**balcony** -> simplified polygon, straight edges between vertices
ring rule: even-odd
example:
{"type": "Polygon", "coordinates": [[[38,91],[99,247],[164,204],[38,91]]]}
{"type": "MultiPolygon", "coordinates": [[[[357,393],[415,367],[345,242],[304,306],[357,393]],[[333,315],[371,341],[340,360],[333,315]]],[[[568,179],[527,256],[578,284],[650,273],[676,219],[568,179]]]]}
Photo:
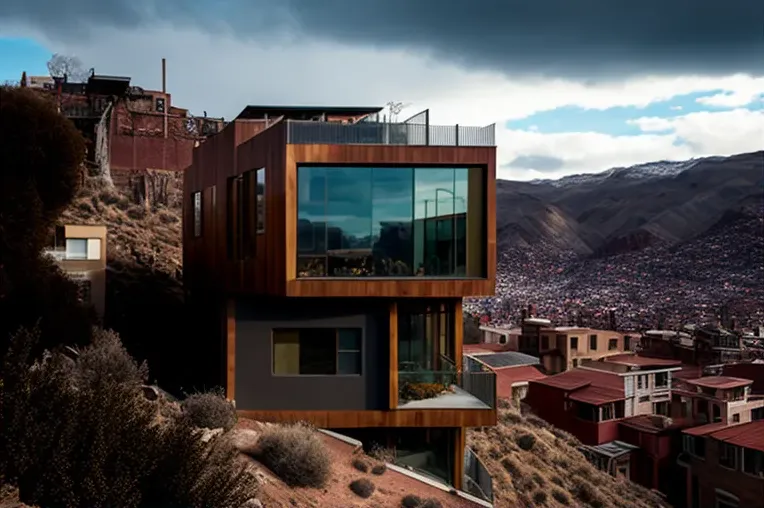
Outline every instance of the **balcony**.
{"type": "Polygon", "coordinates": [[[286,120],[287,134],[287,144],[326,144],[337,145],[360,144],[385,145],[489,147],[495,146],[495,124],[482,127],[453,125],[449,126],[431,125],[427,123],[393,123],[364,121],[353,124],[346,124],[335,122],[286,120]]]}
{"type": "Polygon", "coordinates": [[[496,405],[496,377],[494,372],[462,372],[455,370],[436,371],[416,370],[398,372],[399,397],[398,409],[494,409],[496,405]]]}

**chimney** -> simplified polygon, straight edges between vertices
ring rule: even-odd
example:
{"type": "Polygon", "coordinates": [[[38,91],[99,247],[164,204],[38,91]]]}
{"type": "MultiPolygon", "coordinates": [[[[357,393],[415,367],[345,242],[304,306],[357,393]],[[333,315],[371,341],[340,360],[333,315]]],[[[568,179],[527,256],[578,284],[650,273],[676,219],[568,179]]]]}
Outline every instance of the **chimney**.
{"type": "Polygon", "coordinates": [[[165,138],[167,138],[168,130],[168,122],[167,111],[169,108],[169,106],[166,95],[166,59],[162,58],[161,62],[162,68],[162,92],[164,96],[165,105],[163,115],[163,133],[165,138]]]}
{"type": "Polygon", "coordinates": [[[521,315],[521,319],[524,323],[525,320],[528,316],[528,312],[526,309],[522,309],[521,315]]]}
{"type": "Polygon", "coordinates": [[[576,326],[579,327],[583,327],[583,315],[581,311],[578,311],[576,314],[576,326]]]}
{"type": "Polygon", "coordinates": [[[611,309],[608,314],[609,322],[609,328],[614,331],[617,329],[616,323],[615,312],[615,311],[611,309]]]}
{"type": "Polygon", "coordinates": [[[531,304],[530,307],[529,313],[531,317],[538,317],[537,305],[535,304],[531,304]]]}

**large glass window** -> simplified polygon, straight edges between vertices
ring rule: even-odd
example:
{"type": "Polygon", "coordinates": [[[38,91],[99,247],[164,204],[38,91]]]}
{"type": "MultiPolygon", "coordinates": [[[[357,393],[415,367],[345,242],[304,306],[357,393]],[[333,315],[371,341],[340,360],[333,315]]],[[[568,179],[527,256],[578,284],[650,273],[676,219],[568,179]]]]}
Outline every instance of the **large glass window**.
{"type": "Polygon", "coordinates": [[[486,277],[485,232],[484,168],[388,167],[328,167],[302,166],[298,169],[298,277],[334,277],[357,276],[394,277],[422,276],[443,277],[486,277]]]}
{"type": "Polygon", "coordinates": [[[301,328],[297,329],[273,329],[273,373],[277,375],[360,375],[362,367],[362,330],[358,328],[301,328]]]}

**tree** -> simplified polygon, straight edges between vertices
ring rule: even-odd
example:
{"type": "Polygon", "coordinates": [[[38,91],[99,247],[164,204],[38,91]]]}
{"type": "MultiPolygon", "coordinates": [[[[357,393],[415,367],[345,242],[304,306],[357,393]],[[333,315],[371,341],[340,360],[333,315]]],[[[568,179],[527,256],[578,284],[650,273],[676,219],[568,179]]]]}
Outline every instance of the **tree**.
{"type": "MultiPolygon", "coordinates": [[[[36,90],[20,87],[0,87],[0,169],[0,354],[4,353],[10,333],[22,325],[33,326],[39,319],[44,338],[54,340],[78,337],[77,342],[89,340],[91,317],[79,303],[74,284],[63,276],[51,261],[41,256],[41,252],[59,215],[70,203],[78,190],[85,153],[85,143],[80,133],[70,121],[58,113],[53,103],[36,90]]],[[[43,342],[44,347],[52,346],[43,342]]]]}
{"type": "Polygon", "coordinates": [[[0,145],[0,229],[0,261],[12,252],[21,255],[32,255],[42,248],[52,224],[75,196],[80,184],[82,163],[85,157],[85,141],[72,122],[58,113],[53,103],[32,89],[17,87],[1,87],[0,92],[0,137],[3,141],[0,145]]]}
{"type": "Polygon", "coordinates": [[[86,81],[88,77],[88,73],[85,69],[83,63],[75,56],[71,56],[55,53],[47,63],[47,67],[51,77],[58,78],[66,76],[68,81],[73,82],[82,82],[86,81]]]}

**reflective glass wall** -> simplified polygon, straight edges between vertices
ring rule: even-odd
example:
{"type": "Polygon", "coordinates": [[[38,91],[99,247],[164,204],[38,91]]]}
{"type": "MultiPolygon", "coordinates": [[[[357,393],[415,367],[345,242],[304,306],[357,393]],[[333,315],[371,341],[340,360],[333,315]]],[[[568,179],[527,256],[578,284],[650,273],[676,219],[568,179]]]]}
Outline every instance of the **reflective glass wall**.
{"type": "Polygon", "coordinates": [[[404,277],[415,276],[438,277],[486,277],[485,198],[485,168],[397,167],[333,167],[301,166],[298,170],[298,277],[404,277]]]}

